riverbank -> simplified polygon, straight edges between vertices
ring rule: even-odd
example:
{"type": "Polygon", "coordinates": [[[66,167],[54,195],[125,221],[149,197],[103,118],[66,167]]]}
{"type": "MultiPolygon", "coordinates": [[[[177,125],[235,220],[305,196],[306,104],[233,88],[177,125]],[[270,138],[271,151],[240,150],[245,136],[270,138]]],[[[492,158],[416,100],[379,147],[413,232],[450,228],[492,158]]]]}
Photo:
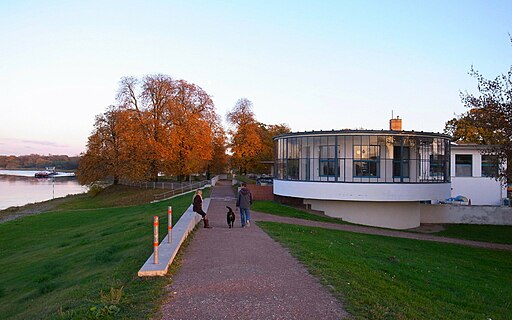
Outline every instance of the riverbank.
{"type": "Polygon", "coordinates": [[[162,192],[161,190],[147,189],[142,189],[128,186],[116,185],[105,188],[98,196],[88,193],[77,194],[35,203],[28,204],[21,206],[14,206],[0,211],[0,223],[6,222],[30,215],[35,215],[46,212],[67,210],[100,208],[121,206],[129,206],[147,203],[153,200],[154,195],[162,192]]]}
{"type": "MultiPolygon", "coordinates": [[[[55,209],[60,203],[63,203],[69,199],[63,198],[57,198],[59,199],[54,199],[37,203],[33,203],[21,206],[14,206],[0,211],[0,223],[15,220],[26,216],[39,214],[45,212],[51,211],[55,209]]],[[[72,195],[67,197],[74,197],[72,195]]]]}
{"type": "Polygon", "coordinates": [[[0,224],[0,267],[3,271],[0,277],[0,313],[4,319],[94,319],[116,315],[120,318],[137,319],[146,318],[158,305],[169,278],[161,278],[149,281],[137,277],[136,272],[152,252],[152,217],[157,214],[160,218],[160,240],[165,236],[167,227],[167,206],[173,206],[173,222],[175,223],[191,202],[191,193],[170,200],[152,204],[147,200],[152,198],[152,192],[162,192],[123,186],[110,186],[96,195],[86,194],[71,196],[55,201],[48,201],[17,209],[0,211],[3,215],[25,214],[24,218],[0,224]]]}

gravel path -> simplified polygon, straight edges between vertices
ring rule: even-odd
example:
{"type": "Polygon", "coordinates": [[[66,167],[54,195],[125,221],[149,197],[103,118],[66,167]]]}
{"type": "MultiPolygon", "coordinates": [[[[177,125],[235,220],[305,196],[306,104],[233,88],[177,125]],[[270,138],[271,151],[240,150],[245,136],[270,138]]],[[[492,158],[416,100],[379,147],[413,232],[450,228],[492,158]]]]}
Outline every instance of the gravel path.
{"type": "Polygon", "coordinates": [[[208,214],[213,229],[199,229],[183,256],[182,265],[172,284],[168,288],[168,299],[161,309],[158,319],[339,319],[349,317],[340,302],[314,277],[284,248],[253,223],[250,228],[241,228],[238,212],[235,223],[235,228],[229,229],[226,222],[226,205],[235,209],[235,199],[229,182],[219,181],[212,193],[208,214]]]}

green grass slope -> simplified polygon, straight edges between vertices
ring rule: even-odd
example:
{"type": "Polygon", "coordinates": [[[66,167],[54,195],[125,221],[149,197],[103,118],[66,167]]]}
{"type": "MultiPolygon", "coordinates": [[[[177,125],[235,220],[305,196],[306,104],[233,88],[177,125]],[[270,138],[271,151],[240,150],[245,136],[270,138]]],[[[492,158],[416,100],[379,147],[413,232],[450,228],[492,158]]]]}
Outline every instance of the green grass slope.
{"type": "Polygon", "coordinates": [[[167,224],[167,206],[173,206],[173,223],[175,223],[190,204],[192,199],[191,193],[164,202],[123,207],[107,207],[120,204],[120,198],[136,198],[139,191],[132,189],[131,197],[126,191],[118,193],[107,190],[102,194],[90,199],[79,196],[60,206],[60,211],[50,212],[0,224],[0,310],[1,319],[108,319],[115,315],[120,318],[135,319],[147,318],[161,299],[164,287],[169,281],[168,277],[144,279],[137,278],[137,272],[152,252],[152,217],[158,214],[160,221],[160,241],[165,236],[167,224]],[[95,205],[106,208],[94,209],[95,205]]]}
{"type": "Polygon", "coordinates": [[[345,304],[346,309],[357,319],[458,319],[462,320],[475,319],[489,319],[498,320],[512,319],[512,252],[480,249],[455,245],[361,234],[331,230],[266,222],[257,223],[275,239],[290,249],[291,253],[306,265],[308,269],[335,293],[345,304]]]}

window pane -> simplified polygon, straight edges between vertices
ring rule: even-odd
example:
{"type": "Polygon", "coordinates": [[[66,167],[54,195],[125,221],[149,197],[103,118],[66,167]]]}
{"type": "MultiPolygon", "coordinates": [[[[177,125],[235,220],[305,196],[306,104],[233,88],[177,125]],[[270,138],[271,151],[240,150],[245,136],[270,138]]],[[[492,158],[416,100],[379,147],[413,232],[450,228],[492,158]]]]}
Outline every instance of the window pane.
{"type": "Polygon", "coordinates": [[[410,175],[409,170],[409,163],[408,161],[404,161],[402,165],[403,173],[402,171],[402,176],[405,178],[409,178],[410,175]]]}
{"type": "Polygon", "coordinates": [[[393,149],[393,156],[395,160],[397,160],[401,159],[401,147],[399,146],[394,146],[393,149]]]}
{"type": "Polygon", "coordinates": [[[369,163],[369,176],[374,177],[375,177],[379,176],[378,167],[378,163],[373,161],[372,161],[370,162],[369,163]]]}
{"type": "Polygon", "coordinates": [[[455,158],[456,166],[455,171],[455,175],[459,177],[471,177],[472,175],[472,155],[456,155],[455,158]]]}
{"type": "Polygon", "coordinates": [[[471,166],[463,165],[456,165],[456,176],[461,177],[471,177],[472,175],[472,168],[471,166]]]}
{"type": "Polygon", "coordinates": [[[335,146],[320,146],[320,158],[327,159],[333,159],[335,156],[335,146]]]}
{"type": "Polygon", "coordinates": [[[410,148],[409,147],[395,146],[393,148],[393,177],[404,177],[409,178],[409,161],[408,163],[409,158],[410,148]]]}
{"type": "Polygon", "coordinates": [[[456,155],[456,165],[459,164],[471,165],[472,163],[472,155],[465,155],[460,154],[456,155]]]}
{"type": "Polygon", "coordinates": [[[354,159],[361,159],[362,157],[362,147],[360,146],[354,146],[354,159]]]}
{"type": "Polygon", "coordinates": [[[323,176],[335,176],[336,174],[336,162],[331,160],[328,161],[324,160],[320,160],[320,175],[323,176]]]}
{"type": "Polygon", "coordinates": [[[430,176],[435,177],[443,177],[445,172],[444,167],[444,159],[442,155],[430,155],[430,176]]]}
{"type": "Polygon", "coordinates": [[[487,177],[497,177],[498,175],[498,157],[494,155],[482,155],[482,165],[481,169],[482,173],[482,176],[487,177]]]}
{"type": "Polygon", "coordinates": [[[298,180],[299,176],[299,160],[297,159],[289,159],[288,162],[288,175],[287,179],[292,180],[298,180]]]}
{"type": "Polygon", "coordinates": [[[380,147],[378,146],[369,146],[369,151],[368,156],[370,159],[374,159],[374,160],[378,158],[379,156],[379,151],[380,147]]]}
{"type": "Polygon", "coordinates": [[[363,145],[364,146],[359,146],[360,150],[361,150],[360,153],[361,154],[360,157],[362,159],[368,159],[369,150],[369,146],[363,145]]]}
{"type": "Polygon", "coordinates": [[[354,176],[357,177],[375,177],[379,176],[379,171],[378,173],[379,167],[378,162],[374,161],[366,161],[362,160],[364,161],[354,161],[354,176]]]}
{"type": "Polygon", "coordinates": [[[498,175],[498,167],[496,166],[486,166],[482,165],[482,176],[487,177],[497,177],[498,175]]]}
{"type": "Polygon", "coordinates": [[[359,177],[364,177],[368,176],[368,171],[369,173],[368,166],[368,162],[364,161],[354,161],[354,176],[359,177]]]}

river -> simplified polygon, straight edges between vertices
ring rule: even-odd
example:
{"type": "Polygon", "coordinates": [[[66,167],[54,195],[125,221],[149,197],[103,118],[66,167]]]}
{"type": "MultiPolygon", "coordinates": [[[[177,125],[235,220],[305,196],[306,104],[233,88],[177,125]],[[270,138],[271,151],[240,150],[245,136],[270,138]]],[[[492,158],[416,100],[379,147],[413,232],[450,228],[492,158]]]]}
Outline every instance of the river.
{"type": "Polygon", "coordinates": [[[13,206],[20,206],[31,203],[44,201],[66,196],[72,194],[82,193],[87,191],[87,187],[79,185],[77,179],[72,174],[60,173],[54,178],[34,178],[34,174],[38,171],[4,170],[0,170],[0,210],[13,206]]]}

